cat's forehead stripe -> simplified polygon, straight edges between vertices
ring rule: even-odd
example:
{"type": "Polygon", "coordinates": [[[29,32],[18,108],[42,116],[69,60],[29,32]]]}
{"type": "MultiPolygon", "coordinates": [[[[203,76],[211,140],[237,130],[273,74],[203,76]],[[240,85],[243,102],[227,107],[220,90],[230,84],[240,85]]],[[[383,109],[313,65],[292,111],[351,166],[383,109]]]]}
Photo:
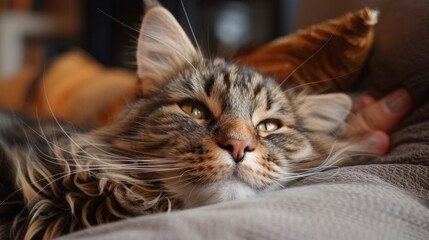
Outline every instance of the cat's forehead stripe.
{"type": "MultiPolygon", "coordinates": [[[[231,74],[229,72],[225,72],[223,76],[223,81],[226,87],[226,89],[230,89],[231,85],[231,78],[230,80],[231,74]]],[[[236,76],[233,76],[233,78],[234,80],[236,76]]]]}
{"type": "Polygon", "coordinates": [[[208,97],[212,96],[211,95],[212,89],[215,82],[215,76],[211,75],[213,76],[209,76],[209,77],[206,81],[204,87],[205,92],[208,97]]]}
{"type": "Polygon", "coordinates": [[[254,93],[253,94],[255,99],[257,96],[258,96],[261,91],[263,87],[262,83],[259,83],[254,89],[254,93]]]}
{"type": "Polygon", "coordinates": [[[273,99],[272,98],[271,93],[270,91],[266,91],[266,109],[268,112],[271,108],[273,103],[273,99]]]}

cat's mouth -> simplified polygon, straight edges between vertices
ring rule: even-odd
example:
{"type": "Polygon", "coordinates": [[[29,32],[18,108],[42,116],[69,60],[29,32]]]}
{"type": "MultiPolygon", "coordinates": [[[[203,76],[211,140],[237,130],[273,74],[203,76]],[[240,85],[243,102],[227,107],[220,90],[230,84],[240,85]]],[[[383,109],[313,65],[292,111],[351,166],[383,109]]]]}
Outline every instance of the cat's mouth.
{"type": "Polygon", "coordinates": [[[273,178],[277,177],[276,173],[272,168],[271,170],[266,162],[255,153],[249,154],[239,163],[234,162],[227,154],[223,152],[217,156],[216,161],[207,162],[204,171],[199,171],[189,172],[190,176],[203,181],[188,182],[182,186],[173,185],[170,190],[175,193],[178,198],[183,202],[185,208],[207,205],[226,201],[242,199],[254,196],[264,191],[272,186],[273,178]]]}

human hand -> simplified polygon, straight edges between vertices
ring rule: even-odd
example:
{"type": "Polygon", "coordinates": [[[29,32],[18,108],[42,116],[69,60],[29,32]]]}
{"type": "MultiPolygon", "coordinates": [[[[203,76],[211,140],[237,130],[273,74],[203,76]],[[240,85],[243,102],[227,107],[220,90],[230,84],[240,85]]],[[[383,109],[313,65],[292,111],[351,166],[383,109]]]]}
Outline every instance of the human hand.
{"type": "Polygon", "coordinates": [[[413,104],[410,93],[405,88],[400,88],[377,101],[369,95],[364,95],[360,97],[355,105],[354,110],[357,113],[349,120],[348,125],[347,134],[352,135],[363,135],[362,142],[363,143],[370,147],[371,152],[382,155],[388,151],[390,146],[390,139],[387,133],[388,133],[401,121],[412,108],[413,104]]]}

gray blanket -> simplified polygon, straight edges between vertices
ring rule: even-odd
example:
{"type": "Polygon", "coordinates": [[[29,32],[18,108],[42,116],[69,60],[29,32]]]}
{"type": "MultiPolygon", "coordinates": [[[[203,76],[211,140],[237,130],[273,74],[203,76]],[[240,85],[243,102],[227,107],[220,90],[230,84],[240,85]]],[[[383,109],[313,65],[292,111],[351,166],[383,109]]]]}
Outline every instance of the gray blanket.
{"type": "Polygon", "coordinates": [[[413,113],[393,134],[393,149],[387,156],[374,160],[374,164],[334,169],[294,182],[286,189],[245,200],[227,202],[215,205],[170,213],[139,217],[97,227],[66,236],[62,239],[232,239],[429,239],[429,103],[413,113]]]}

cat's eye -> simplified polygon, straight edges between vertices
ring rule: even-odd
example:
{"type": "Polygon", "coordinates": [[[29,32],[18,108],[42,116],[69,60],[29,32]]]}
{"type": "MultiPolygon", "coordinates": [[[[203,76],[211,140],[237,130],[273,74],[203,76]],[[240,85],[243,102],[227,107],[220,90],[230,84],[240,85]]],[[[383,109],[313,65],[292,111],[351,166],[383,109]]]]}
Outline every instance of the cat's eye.
{"type": "Polygon", "coordinates": [[[186,113],[192,117],[196,119],[201,119],[206,117],[207,112],[205,107],[201,104],[194,102],[193,102],[188,101],[181,104],[180,105],[181,109],[186,113]]]}
{"type": "Polygon", "coordinates": [[[261,132],[272,132],[280,128],[281,126],[280,122],[276,120],[270,119],[260,122],[256,127],[256,129],[261,132]]]}

